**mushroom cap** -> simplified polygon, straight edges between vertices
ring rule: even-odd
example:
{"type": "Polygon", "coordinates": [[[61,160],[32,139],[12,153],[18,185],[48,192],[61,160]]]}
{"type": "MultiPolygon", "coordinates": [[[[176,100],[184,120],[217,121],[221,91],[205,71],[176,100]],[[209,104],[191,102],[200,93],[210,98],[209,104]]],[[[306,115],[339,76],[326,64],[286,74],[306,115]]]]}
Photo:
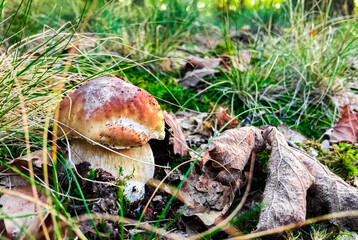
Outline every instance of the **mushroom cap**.
{"type": "Polygon", "coordinates": [[[155,98],[146,91],[135,86],[124,80],[114,77],[100,77],[87,82],[79,87],[77,90],[62,100],[60,104],[59,118],[60,126],[64,129],[57,134],[61,137],[65,135],[69,138],[80,138],[82,135],[96,142],[116,148],[126,148],[143,145],[150,139],[163,139],[165,135],[164,128],[164,118],[160,107],[155,98]]]}

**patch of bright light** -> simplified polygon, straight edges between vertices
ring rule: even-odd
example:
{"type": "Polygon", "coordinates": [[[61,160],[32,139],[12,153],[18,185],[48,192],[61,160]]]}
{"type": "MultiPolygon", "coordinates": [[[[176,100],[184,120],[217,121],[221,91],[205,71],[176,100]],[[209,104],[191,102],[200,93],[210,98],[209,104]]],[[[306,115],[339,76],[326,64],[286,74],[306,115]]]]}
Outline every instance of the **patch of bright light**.
{"type": "Polygon", "coordinates": [[[354,0],[356,8],[357,6],[358,8],[358,0],[354,0]]]}
{"type": "Polygon", "coordinates": [[[237,7],[233,5],[230,5],[229,8],[231,11],[236,11],[237,9],[237,7]]]}
{"type": "Polygon", "coordinates": [[[254,5],[255,4],[255,0],[251,0],[251,5],[254,5]]]}
{"type": "Polygon", "coordinates": [[[278,9],[279,9],[281,5],[279,4],[281,3],[276,3],[275,7],[278,9]]]}
{"type": "Polygon", "coordinates": [[[199,2],[197,5],[198,8],[200,9],[205,8],[206,4],[202,2],[199,2]]]}
{"type": "Polygon", "coordinates": [[[162,11],[165,11],[167,7],[166,4],[162,4],[160,8],[162,11]]]}

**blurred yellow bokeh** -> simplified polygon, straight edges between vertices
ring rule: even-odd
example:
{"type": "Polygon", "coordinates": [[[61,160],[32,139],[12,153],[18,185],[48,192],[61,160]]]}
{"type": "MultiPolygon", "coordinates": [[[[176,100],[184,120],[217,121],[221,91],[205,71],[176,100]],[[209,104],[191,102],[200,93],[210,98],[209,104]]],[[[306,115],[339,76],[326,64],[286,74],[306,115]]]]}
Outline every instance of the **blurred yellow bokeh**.
{"type": "MultiPolygon", "coordinates": [[[[262,9],[270,9],[274,8],[278,9],[282,7],[282,3],[286,0],[217,0],[217,4],[220,8],[227,7],[232,11],[236,11],[241,6],[245,6],[245,7],[253,10],[262,9]]],[[[202,6],[204,3],[207,7],[210,1],[206,1],[204,0],[199,3],[202,6]]]]}

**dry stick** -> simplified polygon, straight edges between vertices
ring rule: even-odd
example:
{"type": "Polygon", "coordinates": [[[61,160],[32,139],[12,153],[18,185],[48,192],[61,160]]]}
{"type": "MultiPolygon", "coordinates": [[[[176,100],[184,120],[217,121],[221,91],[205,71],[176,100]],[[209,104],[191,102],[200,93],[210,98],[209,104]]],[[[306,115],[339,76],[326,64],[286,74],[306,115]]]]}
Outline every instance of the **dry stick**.
{"type": "Polygon", "coordinates": [[[231,214],[226,218],[214,227],[202,233],[192,236],[187,239],[196,239],[201,238],[214,232],[219,229],[223,229],[224,230],[228,228],[229,227],[228,225],[230,222],[237,214],[241,209],[245,202],[250,190],[253,176],[254,166],[256,154],[252,151],[251,158],[250,169],[249,173],[249,177],[246,189],[244,194],[239,204],[231,214]]]}
{"type": "Polygon", "coordinates": [[[287,231],[292,229],[301,227],[305,225],[307,225],[321,221],[327,220],[335,218],[349,217],[358,216],[358,211],[354,211],[346,212],[348,211],[344,212],[339,212],[328,214],[313,218],[309,219],[302,223],[296,223],[290,224],[272,229],[267,230],[255,233],[248,234],[244,236],[240,236],[232,238],[229,239],[232,240],[244,240],[256,238],[273,234],[280,233],[284,231],[287,231]]]}
{"type": "MultiPolygon", "coordinates": [[[[35,203],[51,212],[52,208],[52,207],[33,197],[28,196],[28,195],[10,190],[6,189],[0,189],[0,193],[6,194],[20,198],[24,199],[31,202],[35,203]]],[[[66,217],[59,213],[58,214],[59,218],[63,221],[70,225],[79,238],[84,240],[87,239],[78,228],[75,224],[69,221],[66,217]]],[[[38,211],[39,216],[40,215],[42,214],[41,211],[38,211]]]]}
{"type": "MultiPolygon", "coordinates": [[[[110,214],[99,214],[95,213],[97,214],[93,214],[93,219],[101,219],[113,221],[117,222],[125,220],[124,221],[126,224],[135,225],[137,224],[137,220],[130,219],[125,217],[109,215],[110,214]]],[[[173,233],[169,233],[165,230],[161,228],[157,228],[152,226],[148,223],[140,223],[139,226],[143,229],[156,232],[158,234],[163,235],[165,234],[167,238],[180,240],[184,238],[183,237],[173,233]]],[[[87,220],[89,220],[89,218],[87,214],[80,216],[76,223],[87,220]]]]}
{"type": "MultiPolygon", "coordinates": [[[[28,163],[28,167],[30,175],[31,181],[30,181],[32,189],[33,195],[37,201],[36,204],[36,209],[39,213],[39,217],[44,233],[46,240],[50,240],[50,238],[46,225],[44,221],[44,217],[41,211],[40,210],[38,202],[40,202],[39,199],[37,190],[35,184],[34,180],[35,180],[33,169],[33,166],[30,155],[30,141],[29,136],[28,121],[23,96],[21,92],[21,88],[20,86],[18,93],[21,111],[22,111],[22,115],[24,131],[26,147],[26,154],[28,159],[29,159],[28,163]]],[[[17,80],[15,77],[14,81],[17,82],[17,80]]]]}

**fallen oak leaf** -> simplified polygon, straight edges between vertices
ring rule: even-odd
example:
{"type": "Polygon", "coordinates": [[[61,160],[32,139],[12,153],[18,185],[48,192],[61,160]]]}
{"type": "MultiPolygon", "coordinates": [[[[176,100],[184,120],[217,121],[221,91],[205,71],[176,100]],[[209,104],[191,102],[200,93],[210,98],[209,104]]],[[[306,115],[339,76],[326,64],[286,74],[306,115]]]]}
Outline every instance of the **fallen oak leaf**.
{"type": "Polygon", "coordinates": [[[173,148],[174,154],[178,154],[182,157],[186,156],[189,148],[186,142],[185,136],[184,135],[181,129],[176,120],[176,118],[174,114],[172,113],[168,113],[165,111],[163,111],[164,121],[165,119],[166,124],[168,124],[173,131],[174,140],[173,141],[173,148]]]}
{"type": "Polygon", "coordinates": [[[314,181],[314,178],[302,163],[302,162],[297,159],[288,145],[283,134],[273,127],[269,127],[264,131],[263,136],[266,141],[271,145],[272,151],[267,167],[268,177],[262,200],[263,204],[267,204],[261,209],[259,220],[256,231],[261,231],[286,225],[292,223],[300,223],[305,221],[306,213],[306,201],[307,191],[314,181]]]}

